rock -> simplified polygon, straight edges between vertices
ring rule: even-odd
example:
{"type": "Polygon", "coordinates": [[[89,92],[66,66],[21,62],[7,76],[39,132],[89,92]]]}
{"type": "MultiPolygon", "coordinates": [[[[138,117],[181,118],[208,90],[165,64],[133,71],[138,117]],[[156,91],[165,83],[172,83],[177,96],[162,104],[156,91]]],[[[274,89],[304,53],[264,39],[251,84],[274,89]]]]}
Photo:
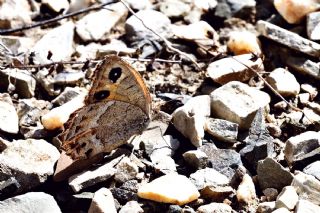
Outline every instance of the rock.
{"type": "Polygon", "coordinates": [[[69,212],[73,211],[77,211],[78,209],[78,212],[85,210],[83,209],[87,210],[89,209],[91,204],[94,197],[94,193],[90,192],[82,192],[84,193],[76,194],[72,195],[69,199],[67,203],[67,207],[66,211],[68,212],[69,209],[69,212]]]}
{"type": "Polygon", "coordinates": [[[93,170],[88,171],[84,171],[78,174],[71,176],[68,180],[69,185],[70,185],[74,192],[78,192],[86,188],[107,180],[112,177],[113,177],[117,170],[113,167],[120,161],[122,157],[119,157],[93,170]]]}
{"type": "Polygon", "coordinates": [[[310,99],[310,94],[308,93],[300,93],[298,96],[299,102],[304,105],[307,105],[310,99]]]}
{"type": "Polygon", "coordinates": [[[259,203],[258,207],[257,208],[257,212],[260,213],[269,213],[273,212],[274,209],[275,211],[275,203],[274,201],[272,202],[265,202],[259,203]]]}
{"type": "Polygon", "coordinates": [[[138,199],[137,192],[134,192],[130,190],[119,188],[112,188],[111,191],[115,199],[121,203],[125,203],[129,201],[135,200],[136,202],[138,199]]]}
{"type": "Polygon", "coordinates": [[[152,162],[154,166],[154,168],[166,174],[178,171],[177,170],[175,161],[170,157],[165,155],[163,156],[159,155],[153,158],[152,157],[152,162]]]}
{"type": "Polygon", "coordinates": [[[320,208],[319,205],[316,205],[311,202],[307,201],[308,200],[299,199],[299,201],[298,201],[295,209],[295,213],[316,213],[320,212],[320,208]]]}
{"type": "Polygon", "coordinates": [[[263,190],[269,188],[274,188],[279,190],[280,191],[284,187],[290,185],[293,179],[293,175],[280,164],[273,159],[269,157],[267,157],[267,158],[258,162],[257,171],[258,179],[260,187],[263,190]]]}
{"type": "Polygon", "coordinates": [[[207,72],[210,78],[214,81],[222,85],[227,83],[231,81],[239,81],[243,82],[247,81],[254,76],[256,74],[247,68],[249,67],[257,71],[262,70],[263,68],[263,64],[261,58],[259,58],[256,60],[251,60],[253,56],[251,55],[253,54],[245,54],[243,55],[242,55],[231,57],[224,58],[210,63],[207,69],[207,72]]]}
{"type": "Polygon", "coordinates": [[[278,195],[278,190],[274,188],[267,188],[263,190],[263,194],[264,194],[268,202],[269,201],[275,201],[278,195]]]}
{"type": "Polygon", "coordinates": [[[297,34],[284,29],[272,24],[265,21],[259,20],[257,23],[257,29],[259,33],[263,36],[267,37],[267,38],[284,45],[292,49],[306,54],[310,56],[316,57],[320,57],[320,44],[314,42],[304,38],[297,34]]]}
{"type": "Polygon", "coordinates": [[[116,166],[116,171],[115,176],[114,178],[117,182],[122,183],[126,182],[135,178],[139,171],[138,169],[139,169],[137,165],[131,161],[128,157],[125,157],[121,159],[116,166]]]}
{"type": "Polygon", "coordinates": [[[297,171],[291,184],[295,189],[299,196],[299,197],[307,200],[317,205],[320,205],[320,199],[319,195],[320,187],[320,181],[315,178],[314,176],[305,174],[301,172],[297,171]]]}
{"type": "Polygon", "coordinates": [[[41,192],[31,192],[17,196],[1,201],[0,202],[0,212],[12,213],[21,212],[44,212],[57,213],[61,213],[61,211],[58,205],[55,200],[51,195],[41,192]]]}
{"type": "Polygon", "coordinates": [[[320,132],[309,131],[305,132],[304,132],[299,135],[291,137],[288,139],[285,145],[284,154],[285,154],[285,158],[289,165],[299,164],[304,165],[308,165],[312,160],[317,158],[317,155],[319,160],[320,152],[320,132]]]}
{"type": "Polygon", "coordinates": [[[69,4],[68,0],[58,0],[54,1],[46,0],[42,0],[41,3],[43,4],[41,5],[46,7],[55,13],[59,14],[64,13],[66,13],[67,12],[69,8],[69,4]]]}
{"type": "Polygon", "coordinates": [[[200,195],[197,189],[187,177],[173,173],[168,174],[158,178],[149,183],[143,185],[139,188],[138,192],[138,196],[145,199],[152,200],[159,202],[170,203],[179,205],[183,205],[197,199],[200,195]]]}
{"type": "Polygon", "coordinates": [[[300,90],[300,85],[297,81],[294,75],[290,73],[290,72],[283,68],[277,68],[271,72],[267,78],[267,82],[278,92],[283,96],[295,96],[299,94],[300,90]]]}
{"type": "Polygon", "coordinates": [[[6,68],[8,69],[1,69],[0,72],[0,80],[1,78],[0,87],[4,90],[9,90],[9,86],[13,84],[14,84],[14,89],[12,92],[16,93],[22,98],[30,98],[34,96],[34,94],[36,86],[36,80],[32,76],[29,71],[25,70],[6,68]]]}
{"type": "Polygon", "coordinates": [[[285,61],[288,66],[292,69],[302,74],[310,76],[316,79],[320,79],[320,64],[317,62],[304,57],[299,57],[291,56],[289,55],[286,59],[285,61]]]}
{"type": "Polygon", "coordinates": [[[303,169],[303,171],[305,174],[312,175],[320,181],[320,169],[319,171],[320,165],[320,161],[318,161],[320,160],[316,161],[310,164],[303,169]]]}
{"type": "Polygon", "coordinates": [[[186,15],[190,12],[191,9],[190,4],[188,4],[182,1],[174,0],[166,0],[160,3],[160,11],[165,15],[170,18],[175,18],[182,17],[186,15]]]}
{"type": "Polygon", "coordinates": [[[94,196],[91,203],[88,213],[102,213],[104,212],[117,213],[113,196],[110,190],[106,188],[102,188],[100,189],[94,193],[94,196]]]}
{"type": "Polygon", "coordinates": [[[318,1],[314,0],[302,1],[304,2],[297,0],[274,0],[274,5],[277,10],[280,14],[288,23],[292,24],[296,24],[300,22],[305,16],[311,12],[315,11],[320,6],[318,1]]]}
{"type": "Polygon", "coordinates": [[[96,56],[94,57],[101,58],[111,54],[122,55],[132,55],[136,53],[136,49],[127,47],[127,45],[123,42],[119,40],[113,39],[108,44],[101,46],[100,45],[96,52],[96,56]]]}
{"type": "Polygon", "coordinates": [[[196,212],[199,213],[212,213],[214,212],[232,213],[234,212],[230,206],[224,203],[211,203],[209,204],[200,206],[197,210],[196,212]]]}
{"type": "Polygon", "coordinates": [[[256,4],[256,1],[254,0],[234,1],[235,0],[219,0],[217,6],[216,6],[214,15],[219,17],[220,18],[229,18],[234,16],[241,17],[248,17],[251,11],[255,8],[256,4]]]}
{"type": "Polygon", "coordinates": [[[233,193],[234,195],[234,189],[230,186],[206,186],[206,187],[202,189],[200,193],[202,197],[211,201],[219,202],[223,202],[224,200],[229,198],[233,193]]]}
{"type": "Polygon", "coordinates": [[[110,31],[119,21],[123,19],[127,16],[128,12],[127,8],[120,2],[109,5],[105,7],[108,9],[98,10],[100,11],[90,13],[81,18],[76,24],[76,31],[77,33],[83,41],[94,41],[105,40],[107,35],[110,31]],[[99,24],[97,28],[97,23],[99,24]]]}
{"type": "Polygon", "coordinates": [[[19,119],[17,113],[13,104],[11,98],[8,93],[2,93],[4,94],[0,94],[0,130],[5,132],[14,134],[18,133],[19,129],[19,119]]]}
{"type": "Polygon", "coordinates": [[[201,169],[190,175],[190,179],[192,183],[196,186],[198,190],[201,190],[208,186],[224,186],[229,184],[229,178],[224,175],[220,173],[214,169],[210,168],[204,168],[206,169],[201,169]]]}
{"type": "Polygon", "coordinates": [[[281,208],[277,209],[271,212],[274,213],[290,213],[292,212],[285,208],[281,208]]]}
{"type": "Polygon", "coordinates": [[[238,131],[238,124],[224,120],[220,119],[216,119],[210,118],[206,120],[205,129],[209,134],[213,136],[219,140],[231,143],[235,143],[237,141],[238,131]]]}
{"type": "Polygon", "coordinates": [[[287,186],[283,188],[281,192],[278,196],[276,202],[276,209],[283,208],[283,207],[289,209],[287,210],[292,210],[294,209],[296,204],[298,201],[298,196],[296,192],[294,187],[292,186],[287,186]]]}
{"type": "Polygon", "coordinates": [[[0,141],[0,144],[7,146],[0,154],[0,180],[3,181],[9,178],[14,177],[18,182],[21,186],[12,194],[15,194],[27,191],[45,182],[53,173],[53,168],[55,163],[59,157],[59,151],[55,147],[44,140],[27,139],[25,140],[15,140],[11,143],[3,140],[0,141]]]}
{"type": "Polygon", "coordinates": [[[206,168],[208,163],[208,157],[205,153],[200,150],[191,150],[184,153],[183,152],[183,157],[185,161],[186,161],[189,166],[197,170],[200,169],[206,168]]]}
{"type": "Polygon", "coordinates": [[[138,202],[136,201],[131,201],[127,202],[120,210],[119,213],[143,213],[144,211],[140,206],[138,202]]]}
{"type": "Polygon", "coordinates": [[[202,139],[204,136],[204,128],[206,117],[210,117],[210,97],[206,95],[200,95],[202,96],[197,96],[189,100],[184,106],[180,107],[173,112],[172,117],[172,121],[176,129],[180,132],[187,138],[189,139],[194,146],[198,147],[202,145],[202,139]]]}
{"type": "Polygon", "coordinates": [[[62,86],[71,85],[75,85],[80,82],[85,78],[85,74],[83,72],[79,71],[74,71],[76,72],[63,72],[59,73],[54,77],[53,82],[54,84],[59,85],[64,85],[62,86]]]}
{"type": "Polygon", "coordinates": [[[178,205],[170,205],[168,209],[167,213],[181,213],[182,212],[182,208],[178,205]]]}
{"type": "Polygon", "coordinates": [[[243,203],[247,205],[251,205],[254,204],[256,197],[256,195],[255,186],[251,177],[247,174],[246,173],[243,177],[241,182],[238,187],[236,194],[237,199],[239,203],[243,203]]]}
{"type": "Polygon", "coordinates": [[[152,6],[151,2],[148,0],[142,0],[138,1],[134,0],[126,0],[126,1],[132,9],[139,11],[140,10],[150,9],[152,6]]]}
{"type": "Polygon", "coordinates": [[[60,106],[70,101],[77,96],[82,94],[86,95],[88,91],[80,87],[66,87],[61,94],[51,101],[52,104],[60,106]]]}
{"type": "Polygon", "coordinates": [[[53,61],[58,61],[69,60],[71,56],[74,51],[73,47],[74,27],[73,22],[67,22],[62,25],[51,30],[42,37],[35,45],[30,51],[35,53],[34,62],[38,64],[42,64],[49,63],[53,61]],[[51,53],[53,57],[48,58],[51,53]]]}
{"type": "Polygon", "coordinates": [[[9,0],[2,3],[0,7],[0,20],[1,20],[0,24],[0,28],[3,29],[7,29],[19,27],[27,25],[32,23],[31,16],[31,8],[28,1],[26,0],[9,0]]]}
{"type": "Polygon", "coordinates": [[[233,176],[238,166],[242,165],[240,154],[233,150],[229,149],[218,149],[209,144],[207,144],[200,147],[199,150],[203,151],[208,157],[209,163],[212,168],[223,174],[229,178],[230,181],[233,176]]]}
{"type": "Polygon", "coordinates": [[[6,198],[11,195],[20,188],[21,185],[19,183],[14,177],[11,177],[6,180],[2,181],[1,180],[0,187],[0,199],[2,200],[6,198]]]}
{"type": "Polygon", "coordinates": [[[247,31],[232,31],[229,35],[229,39],[227,43],[227,47],[230,51],[236,55],[247,54],[253,53],[257,55],[261,54],[261,46],[260,42],[255,34],[251,32],[247,31]]]}
{"type": "Polygon", "coordinates": [[[255,115],[259,108],[263,108],[267,107],[270,101],[270,98],[268,94],[264,92],[258,90],[240,82],[232,81],[228,83],[215,90],[210,94],[211,100],[211,110],[212,114],[220,118],[239,124],[239,129],[248,129],[255,115]]]}
{"type": "Polygon", "coordinates": [[[86,94],[82,93],[68,102],[58,107],[54,108],[49,112],[42,117],[41,121],[43,125],[46,129],[51,130],[57,129],[63,127],[64,123],[67,122],[71,114],[78,109],[84,106],[84,101],[86,94]]]}
{"type": "Polygon", "coordinates": [[[301,90],[310,94],[310,99],[312,100],[317,96],[318,92],[317,88],[316,88],[309,84],[303,83],[305,84],[301,84],[301,90]]]}
{"type": "Polygon", "coordinates": [[[309,14],[308,13],[307,20],[307,32],[309,39],[314,40],[320,40],[320,21],[319,23],[320,17],[320,12],[314,12],[309,14]]]}

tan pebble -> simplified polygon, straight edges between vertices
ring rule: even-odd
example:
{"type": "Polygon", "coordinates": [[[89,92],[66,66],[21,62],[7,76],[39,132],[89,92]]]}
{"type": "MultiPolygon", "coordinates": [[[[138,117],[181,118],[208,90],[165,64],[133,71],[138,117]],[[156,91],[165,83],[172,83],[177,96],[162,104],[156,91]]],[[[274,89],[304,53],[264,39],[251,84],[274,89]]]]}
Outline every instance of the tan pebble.
{"type": "Polygon", "coordinates": [[[228,49],[236,55],[238,55],[250,53],[254,53],[258,55],[261,53],[260,43],[258,39],[255,34],[248,31],[235,31],[230,33],[230,37],[227,43],[227,45],[228,49]]]}
{"type": "Polygon", "coordinates": [[[152,200],[157,202],[170,203],[179,205],[183,205],[192,201],[196,200],[200,195],[200,194],[196,188],[188,178],[182,175],[174,173],[169,174],[165,175],[156,179],[149,183],[143,185],[139,188],[138,192],[138,196],[145,199],[152,200]]]}
{"type": "Polygon", "coordinates": [[[254,201],[256,197],[256,193],[254,184],[252,178],[247,174],[246,173],[243,177],[242,181],[239,186],[236,193],[237,199],[239,203],[241,203],[252,204],[254,201]]]}

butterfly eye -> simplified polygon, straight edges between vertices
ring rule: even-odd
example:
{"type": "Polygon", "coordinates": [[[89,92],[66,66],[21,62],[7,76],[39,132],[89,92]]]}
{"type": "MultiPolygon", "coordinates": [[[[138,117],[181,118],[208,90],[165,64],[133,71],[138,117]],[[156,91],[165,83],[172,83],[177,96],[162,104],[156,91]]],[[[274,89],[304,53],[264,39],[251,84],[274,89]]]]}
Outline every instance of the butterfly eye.
{"type": "Polygon", "coordinates": [[[97,100],[102,100],[106,98],[110,95],[110,92],[107,90],[104,90],[97,92],[94,94],[94,98],[97,100]]]}
{"type": "Polygon", "coordinates": [[[114,67],[116,68],[112,68],[109,73],[109,81],[110,79],[113,83],[117,83],[116,82],[120,77],[122,73],[122,69],[119,67],[114,67]]]}

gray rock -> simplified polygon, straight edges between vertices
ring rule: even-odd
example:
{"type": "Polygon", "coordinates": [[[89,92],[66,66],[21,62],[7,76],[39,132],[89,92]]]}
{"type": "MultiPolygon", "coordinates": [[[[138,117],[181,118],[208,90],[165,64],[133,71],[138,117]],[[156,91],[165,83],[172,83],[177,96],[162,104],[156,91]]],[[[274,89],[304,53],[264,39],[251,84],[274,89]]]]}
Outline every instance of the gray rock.
{"type": "Polygon", "coordinates": [[[320,187],[320,181],[315,178],[314,176],[305,174],[299,171],[297,171],[291,184],[296,190],[299,196],[299,198],[305,199],[317,205],[320,205],[320,199],[319,195],[320,187]]]}
{"type": "Polygon", "coordinates": [[[279,190],[280,191],[284,187],[290,185],[293,179],[293,175],[292,174],[273,159],[269,157],[267,158],[258,162],[257,171],[258,179],[260,187],[263,190],[269,188],[274,188],[279,190]]]}
{"type": "Polygon", "coordinates": [[[296,136],[290,137],[287,141],[285,145],[284,154],[285,154],[285,158],[289,165],[300,164],[304,165],[308,165],[313,159],[319,159],[320,153],[320,132],[308,131],[296,136]]]}
{"type": "Polygon", "coordinates": [[[307,200],[300,199],[297,203],[295,210],[295,213],[316,213],[320,212],[320,207],[319,205],[315,205],[315,204],[307,200]]]}
{"type": "Polygon", "coordinates": [[[286,46],[292,49],[306,54],[310,56],[316,57],[320,57],[320,44],[314,42],[310,40],[304,38],[297,34],[284,29],[279,27],[275,25],[262,20],[257,21],[257,29],[260,34],[270,39],[286,46]]]}
{"type": "Polygon", "coordinates": [[[235,173],[236,170],[242,163],[241,159],[240,154],[233,150],[229,149],[219,149],[215,148],[215,146],[210,144],[206,144],[202,146],[198,149],[200,150],[207,154],[210,166],[222,174],[223,174],[229,178],[230,181],[231,179],[235,173]]]}
{"type": "Polygon", "coordinates": [[[116,182],[122,183],[126,182],[135,178],[139,171],[139,169],[137,165],[133,162],[131,161],[129,157],[125,157],[120,160],[120,161],[116,166],[117,171],[116,172],[114,178],[116,182]]]}
{"type": "Polygon", "coordinates": [[[265,202],[259,203],[258,207],[257,208],[257,212],[260,213],[269,213],[273,212],[274,209],[275,211],[275,201],[271,202],[265,202]]]}
{"type": "Polygon", "coordinates": [[[320,161],[315,161],[317,162],[314,162],[310,164],[306,167],[303,170],[304,173],[309,175],[313,175],[315,177],[320,181],[320,161]]]}
{"type": "Polygon", "coordinates": [[[199,170],[197,169],[202,169],[207,167],[208,161],[208,157],[205,153],[200,150],[191,150],[184,153],[183,152],[183,157],[187,164],[193,168],[199,170]]]}
{"type": "Polygon", "coordinates": [[[85,76],[84,72],[78,71],[74,71],[76,72],[63,72],[59,73],[54,77],[53,82],[54,84],[59,85],[64,85],[62,86],[71,85],[75,85],[85,78],[85,76]]]}
{"type": "Polygon", "coordinates": [[[200,206],[197,210],[196,212],[199,213],[211,213],[215,212],[220,213],[220,212],[227,213],[232,213],[234,212],[230,206],[224,203],[211,203],[209,204],[200,206]]]}
{"type": "Polygon", "coordinates": [[[160,11],[168,17],[171,18],[175,18],[182,17],[186,15],[190,12],[191,9],[190,4],[188,4],[182,1],[174,0],[166,0],[160,3],[160,11]]]}
{"type": "Polygon", "coordinates": [[[9,84],[14,86],[12,93],[13,92],[19,95],[19,97],[24,98],[30,98],[34,96],[34,94],[36,86],[36,81],[32,76],[29,71],[24,70],[7,68],[8,69],[1,69],[0,72],[0,79],[1,79],[0,83],[0,87],[4,90],[9,90],[9,84]],[[8,79],[10,79],[10,83],[9,81],[8,79]]]}
{"type": "Polygon", "coordinates": [[[206,123],[205,128],[207,132],[219,140],[231,143],[235,143],[237,141],[238,131],[238,124],[228,121],[222,119],[218,119],[210,118],[206,120],[206,123]]]}
{"type": "Polygon", "coordinates": [[[231,81],[239,81],[243,82],[248,81],[251,77],[255,76],[255,73],[251,71],[248,67],[258,71],[263,69],[263,66],[261,58],[258,58],[258,60],[251,60],[252,58],[252,54],[244,54],[237,56],[224,58],[210,63],[207,69],[207,72],[210,78],[214,81],[222,85],[227,83],[231,81]]]}
{"type": "Polygon", "coordinates": [[[2,93],[1,95],[0,93],[0,130],[5,132],[14,134],[18,133],[19,129],[19,119],[16,111],[11,99],[10,95],[6,93],[2,93]]]}
{"type": "Polygon", "coordinates": [[[263,190],[263,194],[264,194],[268,202],[269,201],[275,201],[278,195],[278,190],[274,188],[267,188],[263,190]]]}
{"type": "Polygon", "coordinates": [[[206,118],[210,116],[210,97],[207,95],[200,95],[202,96],[197,96],[189,100],[184,106],[180,107],[173,112],[172,117],[172,121],[176,129],[184,135],[185,137],[189,139],[194,146],[198,147],[202,145],[202,139],[204,136],[204,129],[206,118]]]}
{"type": "Polygon", "coordinates": [[[312,40],[320,40],[320,12],[312,12],[307,15],[307,31],[308,37],[312,40]]]}
{"type": "Polygon", "coordinates": [[[74,27],[73,22],[67,22],[62,25],[51,30],[42,37],[35,45],[30,51],[35,53],[34,62],[38,64],[51,63],[49,62],[56,61],[69,60],[71,56],[74,51],[73,47],[74,27]],[[47,57],[49,52],[51,52],[52,56],[49,61],[47,57]]]}
{"type": "Polygon", "coordinates": [[[131,201],[127,202],[120,210],[119,213],[143,213],[144,211],[140,206],[138,202],[136,201],[131,201]]]}
{"type": "Polygon", "coordinates": [[[38,124],[36,123],[40,121],[40,116],[41,116],[48,112],[47,108],[48,108],[50,104],[48,101],[42,100],[38,100],[34,98],[30,98],[32,99],[19,99],[19,102],[17,107],[17,111],[19,118],[19,125],[22,126],[35,126],[38,124]]]}
{"type": "Polygon", "coordinates": [[[218,5],[216,6],[215,15],[222,18],[229,18],[233,16],[236,16],[242,13],[245,13],[241,16],[245,16],[245,14],[248,18],[248,9],[252,9],[251,10],[255,7],[256,3],[256,1],[254,0],[245,0],[241,1],[231,0],[218,0],[218,5]]]}
{"type": "Polygon", "coordinates": [[[285,61],[288,66],[296,71],[300,72],[301,73],[312,77],[318,79],[320,79],[320,65],[317,61],[313,61],[308,58],[302,56],[297,57],[288,55],[290,56],[286,57],[285,61]]]}
{"type": "Polygon", "coordinates": [[[281,192],[278,196],[276,202],[276,208],[284,208],[282,207],[289,209],[287,210],[292,210],[294,209],[296,204],[298,201],[298,196],[296,192],[294,187],[292,186],[287,186],[283,188],[281,192]]]}
{"type": "Polygon", "coordinates": [[[202,197],[211,201],[219,202],[223,202],[224,200],[229,198],[231,195],[235,193],[233,188],[230,186],[207,186],[203,188],[200,193],[202,197]]]}
{"type": "Polygon", "coordinates": [[[95,193],[88,211],[88,213],[95,213],[102,212],[117,213],[113,196],[110,190],[106,188],[102,188],[95,192],[95,193]]]}
{"type": "Polygon", "coordinates": [[[142,0],[138,1],[134,0],[126,0],[126,1],[132,9],[139,11],[140,10],[150,9],[152,6],[151,2],[148,0],[142,0]]]}
{"type": "Polygon", "coordinates": [[[28,140],[18,140],[11,143],[4,141],[0,141],[0,143],[5,144],[6,148],[1,152],[0,157],[0,180],[3,181],[13,177],[16,179],[21,186],[15,193],[19,193],[27,191],[39,185],[47,180],[53,173],[54,164],[58,159],[60,155],[59,151],[55,147],[44,140],[26,139],[28,140]]]}
{"type": "Polygon", "coordinates": [[[291,211],[290,211],[286,208],[282,207],[284,208],[275,209],[275,210],[271,212],[274,213],[291,213],[291,211]]]}
{"type": "Polygon", "coordinates": [[[30,192],[25,194],[10,198],[3,201],[0,201],[0,212],[13,213],[21,212],[34,213],[44,212],[57,213],[61,213],[61,211],[58,205],[55,200],[52,196],[42,192],[30,192]]]}
{"type": "Polygon", "coordinates": [[[204,188],[208,186],[225,186],[229,184],[229,180],[228,177],[227,177],[216,170],[211,168],[207,168],[196,171],[195,173],[191,174],[189,179],[191,180],[193,184],[197,187],[198,190],[202,190],[204,188]]]}
{"type": "Polygon", "coordinates": [[[259,108],[263,108],[267,107],[270,101],[270,98],[268,94],[264,92],[258,90],[240,82],[232,81],[228,83],[215,90],[210,94],[211,98],[211,110],[212,114],[220,118],[239,124],[239,129],[248,129],[255,115],[259,108]]]}
{"type": "Polygon", "coordinates": [[[81,94],[86,94],[87,92],[88,91],[84,89],[79,87],[66,87],[62,93],[50,102],[52,103],[52,104],[61,106],[69,101],[70,101],[77,96],[81,94]]]}

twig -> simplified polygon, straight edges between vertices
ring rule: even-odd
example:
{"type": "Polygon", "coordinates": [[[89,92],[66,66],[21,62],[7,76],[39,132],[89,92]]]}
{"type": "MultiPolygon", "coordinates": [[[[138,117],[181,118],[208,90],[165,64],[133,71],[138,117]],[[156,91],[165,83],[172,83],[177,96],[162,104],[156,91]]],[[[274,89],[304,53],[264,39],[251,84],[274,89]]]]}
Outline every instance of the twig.
{"type": "Polygon", "coordinates": [[[25,26],[20,27],[16,28],[8,29],[4,29],[0,30],[0,35],[3,35],[30,29],[42,26],[59,21],[63,19],[64,19],[79,15],[81,14],[91,12],[89,11],[99,10],[105,6],[106,6],[117,1],[114,0],[112,0],[98,5],[94,5],[90,7],[82,9],[81,10],[70,13],[63,15],[50,19],[25,26]]]}
{"type": "Polygon", "coordinates": [[[134,16],[141,22],[143,26],[157,36],[165,43],[166,47],[172,51],[177,53],[182,56],[186,57],[188,59],[194,64],[195,64],[198,70],[202,70],[201,69],[198,63],[188,54],[172,46],[174,45],[164,37],[145,24],[143,20],[137,16],[137,15],[125,1],[121,0],[119,0],[132,14],[134,16]]]}

